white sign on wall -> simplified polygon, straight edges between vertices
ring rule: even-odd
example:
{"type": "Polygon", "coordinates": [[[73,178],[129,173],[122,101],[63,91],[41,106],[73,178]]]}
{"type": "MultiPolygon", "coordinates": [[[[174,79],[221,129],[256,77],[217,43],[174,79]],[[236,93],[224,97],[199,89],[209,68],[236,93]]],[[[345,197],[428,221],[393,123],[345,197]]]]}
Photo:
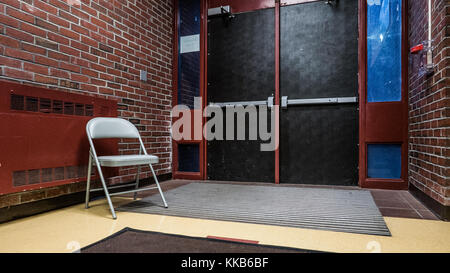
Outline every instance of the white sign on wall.
{"type": "Polygon", "coordinates": [[[195,35],[185,36],[184,36],[180,38],[180,54],[194,52],[199,52],[200,50],[200,34],[195,35]]]}

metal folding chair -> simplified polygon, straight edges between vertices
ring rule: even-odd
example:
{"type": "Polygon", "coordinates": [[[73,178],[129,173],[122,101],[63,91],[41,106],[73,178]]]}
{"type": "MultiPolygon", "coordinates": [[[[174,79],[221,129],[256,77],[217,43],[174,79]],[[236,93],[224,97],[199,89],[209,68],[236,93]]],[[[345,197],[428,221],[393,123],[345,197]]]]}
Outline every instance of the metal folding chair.
{"type": "Polygon", "coordinates": [[[115,220],[117,217],[110,197],[112,196],[134,193],[134,199],[136,200],[138,192],[158,189],[165,207],[168,207],[154,170],[152,164],[159,163],[159,158],[152,155],[148,155],[140,135],[136,127],[131,123],[123,119],[117,118],[95,118],[88,122],[86,129],[88,138],[90,145],[90,153],[87,179],[86,202],[86,209],[89,209],[90,192],[104,191],[113,217],[115,220]],[[138,139],[140,143],[140,150],[139,155],[107,156],[97,156],[93,140],[98,139],[138,139]],[[125,167],[128,166],[138,166],[138,171],[136,181],[134,184],[111,187],[107,187],[104,176],[102,171],[102,167],[125,167]],[[156,187],[139,189],[140,172],[143,165],[149,165],[156,183],[156,187]],[[90,190],[92,170],[94,164],[97,168],[98,172],[103,188],[90,190]],[[121,192],[110,194],[108,190],[121,188],[135,186],[135,190],[121,192]]]}

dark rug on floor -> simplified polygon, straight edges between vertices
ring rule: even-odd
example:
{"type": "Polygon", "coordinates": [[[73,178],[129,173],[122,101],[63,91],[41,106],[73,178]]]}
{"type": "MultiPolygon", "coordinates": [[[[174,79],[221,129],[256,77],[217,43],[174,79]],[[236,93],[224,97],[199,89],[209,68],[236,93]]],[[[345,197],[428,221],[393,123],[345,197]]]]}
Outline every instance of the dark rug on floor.
{"type": "Polygon", "coordinates": [[[226,241],[214,239],[189,237],[185,236],[168,234],[153,232],[136,230],[127,228],[101,241],[82,249],[80,253],[314,253],[314,251],[310,251],[298,249],[254,244],[226,241]]]}
{"type": "Polygon", "coordinates": [[[122,211],[203,219],[249,223],[311,229],[384,236],[391,236],[390,232],[379,210],[374,201],[370,191],[312,188],[281,187],[204,183],[193,183],[164,192],[169,207],[167,209],[162,206],[161,196],[157,195],[150,196],[138,201],[119,207],[117,211],[122,211]]]}

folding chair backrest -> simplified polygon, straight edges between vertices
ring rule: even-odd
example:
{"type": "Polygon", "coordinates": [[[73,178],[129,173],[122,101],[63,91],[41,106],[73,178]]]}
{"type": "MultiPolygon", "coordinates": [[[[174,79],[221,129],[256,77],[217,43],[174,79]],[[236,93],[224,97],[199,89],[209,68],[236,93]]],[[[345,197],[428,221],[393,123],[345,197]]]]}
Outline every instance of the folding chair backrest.
{"type": "Polygon", "coordinates": [[[126,120],[118,118],[95,118],[88,122],[86,129],[88,136],[92,139],[122,138],[140,138],[139,132],[133,124],[126,120]]]}

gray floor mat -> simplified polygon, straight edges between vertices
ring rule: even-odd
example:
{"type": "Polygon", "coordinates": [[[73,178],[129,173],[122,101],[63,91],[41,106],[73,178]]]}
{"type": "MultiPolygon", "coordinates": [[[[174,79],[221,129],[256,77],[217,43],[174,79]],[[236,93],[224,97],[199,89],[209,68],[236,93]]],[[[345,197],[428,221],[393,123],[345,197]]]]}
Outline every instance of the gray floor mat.
{"type": "Polygon", "coordinates": [[[117,209],[121,211],[216,220],[292,227],[384,236],[392,236],[370,192],[362,190],[349,190],[289,187],[257,186],[206,183],[192,183],[166,192],[165,197],[169,205],[169,209],[163,208],[161,199],[158,194],[128,204],[117,209]]]}

